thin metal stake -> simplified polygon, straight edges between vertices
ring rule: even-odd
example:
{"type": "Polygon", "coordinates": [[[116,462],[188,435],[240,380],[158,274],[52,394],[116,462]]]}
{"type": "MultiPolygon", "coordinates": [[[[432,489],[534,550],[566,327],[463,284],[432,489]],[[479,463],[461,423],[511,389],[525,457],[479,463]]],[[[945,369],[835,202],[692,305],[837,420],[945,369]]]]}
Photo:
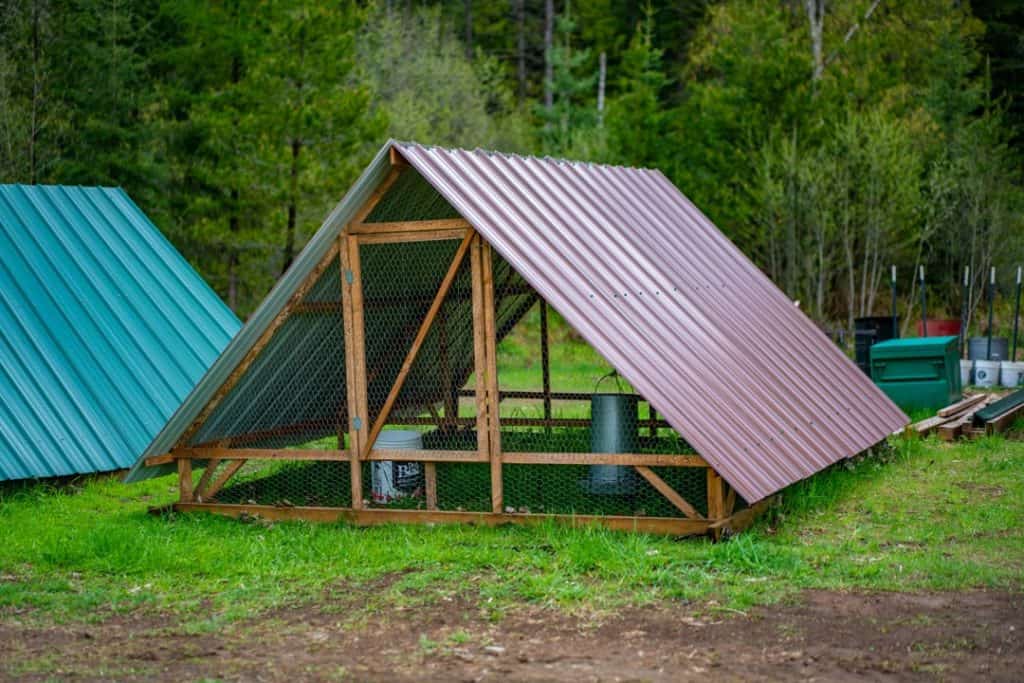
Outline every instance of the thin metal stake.
{"type": "Polygon", "coordinates": [[[921,299],[922,337],[928,337],[927,324],[925,277],[924,265],[919,265],[919,279],[921,299]]]}
{"type": "Polygon", "coordinates": [[[1017,271],[1015,304],[1013,332],[1013,338],[1011,358],[1011,362],[1016,362],[1016,355],[1018,336],[1018,327],[1021,297],[1022,275],[1022,269],[1019,265],[1017,271]]]}
{"type": "Polygon", "coordinates": [[[993,309],[995,282],[995,267],[991,268],[989,287],[988,290],[988,324],[987,347],[986,360],[991,361],[992,334],[993,322],[993,309]]]}
{"type": "Polygon", "coordinates": [[[891,271],[891,278],[892,318],[893,338],[899,338],[900,335],[898,326],[897,305],[897,291],[896,270],[896,266],[892,264],[891,271]]]}
{"type": "Polygon", "coordinates": [[[966,357],[967,353],[966,347],[969,304],[969,277],[970,267],[965,265],[962,289],[961,323],[960,330],[960,351],[961,357],[966,357]]]}

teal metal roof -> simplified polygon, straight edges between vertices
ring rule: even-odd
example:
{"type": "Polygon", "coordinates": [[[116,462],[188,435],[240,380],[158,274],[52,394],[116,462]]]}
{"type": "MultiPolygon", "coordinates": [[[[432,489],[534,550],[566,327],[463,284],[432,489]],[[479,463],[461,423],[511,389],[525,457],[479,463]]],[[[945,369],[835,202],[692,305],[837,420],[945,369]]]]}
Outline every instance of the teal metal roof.
{"type": "Polygon", "coordinates": [[[0,480],[67,475],[127,468],[140,456],[238,330],[241,323],[121,189],[54,186],[0,185],[0,476],[0,480]]]}

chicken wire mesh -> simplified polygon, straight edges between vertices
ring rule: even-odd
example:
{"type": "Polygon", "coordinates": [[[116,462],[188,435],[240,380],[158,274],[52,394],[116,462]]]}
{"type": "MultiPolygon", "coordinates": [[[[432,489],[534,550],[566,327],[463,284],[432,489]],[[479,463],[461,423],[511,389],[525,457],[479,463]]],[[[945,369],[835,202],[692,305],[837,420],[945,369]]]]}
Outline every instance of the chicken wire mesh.
{"type": "MultiPolygon", "coordinates": [[[[413,360],[403,372],[410,350],[461,245],[459,238],[400,242],[366,239],[358,247],[363,306],[367,414],[361,428],[369,431],[390,403],[376,448],[473,452],[478,449],[472,270],[469,251],[463,257],[413,360]],[[396,393],[394,384],[402,373],[405,379],[396,393]]],[[[500,449],[503,453],[621,453],[686,455],[694,452],[621,377],[552,310],[503,258],[492,254],[499,395],[500,449]]],[[[194,435],[188,445],[225,445],[236,448],[348,448],[348,415],[341,285],[346,276],[337,260],[327,266],[233,388],[194,435]]],[[[679,517],[684,514],[632,467],[608,465],[503,464],[503,510],[521,513],[679,517]]],[[[488,462],[411,462],[374,460],[361,463],[363,507],[421,509],[427,506],[427,468],[435,472],[437,510],[489,512],[492,508],[491,467],[488,462]]],[[[352,507],[349,461],[252,461],[246,463],[215,496],[218,502],[285,506],[352,507]]],[[[415,173],[404,172],[365,220],[369,222],[457,218],[455,210],[415,173]]],[[[651,467],[652,471],[703,515],[707,513],[706,469],[698,467],[651,467]]],[[[223,462],[211,480],[227,470],[223,462]]]]}

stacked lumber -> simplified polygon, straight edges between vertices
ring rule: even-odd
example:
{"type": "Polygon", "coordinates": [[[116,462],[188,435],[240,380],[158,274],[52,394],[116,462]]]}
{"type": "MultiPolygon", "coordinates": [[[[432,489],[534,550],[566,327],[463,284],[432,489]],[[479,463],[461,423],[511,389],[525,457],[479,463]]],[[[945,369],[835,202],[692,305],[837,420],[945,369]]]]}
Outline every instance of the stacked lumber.
{"type": "MultiPolygon", "coordinates": [[[[962,436],[975,436],[974,422],[976,414],[999,400],[1000,396],[996,394],[976,394],[938,410],[936,415],[911,425],[907,429],[908,434],[923,437],[935,432],[943,440],[952,441],[962,436]]],[[[1020,406],[1024,406],[1023,400],[1020,406]]]]}
{"type": "Polygon", "coordinates": [[[985,434],[989,435],[1006,431],[1018,417],[1024,417],[1024,390],[1018,390],[995,401],[986,407],[975,412],[972,419],[972,428],[985,434]]]}

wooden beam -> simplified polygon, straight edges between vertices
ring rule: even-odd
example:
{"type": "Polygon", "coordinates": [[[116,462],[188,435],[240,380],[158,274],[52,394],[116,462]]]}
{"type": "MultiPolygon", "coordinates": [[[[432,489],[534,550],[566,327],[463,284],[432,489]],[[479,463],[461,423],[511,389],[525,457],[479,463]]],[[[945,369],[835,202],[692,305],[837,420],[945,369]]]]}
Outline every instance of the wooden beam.
{"type": "MultiPolygon", "coordinates": [[[[340,246],[341,282],[345,368],[346,374],[346,400],[348,419],[347,431],[349,436],[350,486],[351,504],[354,509],[360,509],[362,505],[362,466],[360,460],[361,447],[360,432],[366,419],[365,414],[359,412],[360,402],[357,396],[358,387],[360,386],[357,366],[356,335],[352,301],[355,282],[355,274],[351,266],[353,248],[350,244],[355,240],[343,234],[339,239],[340,246]]],[[[342,444],[339,433],[339,450],[342,444]]],[[[358,243],[355,248],[358,255],[358,243]]]]}
{"type": "Polygon", "coordinates": [[[210,482],[216,470],[222,461],[216,458],[211,458],[207,463],[198,483],[193,491],[192,499],[201,502],[204,498],[203,492],[210,482]]]}
{"type": "Polygon", "coordinates": [[[477,450],[437,450],[415,449],[376,449],[372,449],[365,460],[374,461],[439,462],[486,462],[487,458],[481,456],[477,450]]]}
{"type": "Polygon", "coordinates": [[[372,211],[387,192],[403,173],[405,167],[393,167],[385,178],[378,187],[370,196],[367,201],[353,217],[346,227],[346,232],[351,225],[364,222],[365,219],[372,211]]]}
{"type": "Polygon", "coordinates": [[[437,510],[437,482],[436,463],[427,461],[424,465],[424,482],[426,506],[427,510],[437,510]]]}
{"type": "Polygon", "coordinates": [[[348,231],[350,234],[367,235],[375,235],[391,233],[402,233],[429,232],[439,230],[459,230],[464,231],[472,228],[469,222],[459,216],[458,218],[427,220],[379,222],[367,223],[363,222],[351,224],[348,231]]]}
{"type": "Polygon", "coordinates": [[[172,453],[178,461],[191,459],[202,460],[283,460],[310,461],[345,461],[349,459],[348,450],[328,449],[268,449],[207,447],[209,448],[193,448],[177,449],[172,453]]]}
{"type": "Polygon", "coordinates": [[[465,237],[467,230],[459,228],[460,229],[441,229],[437,230],[366,234],[353,235],[358,239],[360,244],[375,244],[406,243],[430,241],[457,240],[465,237]]]}
{"type": "Polygon", "coordinates": [[[404,167],[409,165],[408,162],[396,148],[393,145],[389,150],[389,158],[390,164],[394,167],[404,167]]]}
{"type": "Polygon", "coordinates": [[[386,422],[423,343],[448,291],[455,279],[475,233],[469,230],[457,250],[448,270],[443,279],[435,297],[423,320],[375,422],[362,447],[364,460],[386,422]]]}
{"type": "Polygon", "coordinates": [[[736,490],[731,486],[728,487],[728,492],[725,503],[724,516],[728,517],[733,514],[737,497],[736,490]]]}
{"type": "Polygon", "coordinates": [[[203,503],[179,503],[173,507],[178,512],[206,512],[236,517],[246,514],[273,521],[301,520],[323,522],[345,521],[363,526],[387,524],[463,524],[494,526],[509,524],[534,525],[555,522],[575,527],[588,526],[601,526],[615,530],[681,536],[705,534],[711,524],[706,520],[696,520],[683,518],[529,514],[391,509],[375,509],[353,510],[341,508],[311,507],[280,507],[265,505],[246,505],[203,503]]]}
{"type": "Polygon", "coordinates": [[[677,467],[708,467],[708,463],[698,456],[690,455],[609,453],[580,453],[572,452],[550,453],[524,452],[506,452],[501,455],[505,464],[576,465],[664,466],[677,467]]]}
{"type": "Polygon", "coordinates": [[[708,518],[714,520],[720,519],[726,517],[724,510],[725,510],[724,484],[722,479],[713,468],[708,467],[706,475],[708,518]]]}
{"type": "Polygon", "coordinates": [[[156,467],[175,462],[176,458],[171,452],[149,457],[144,460],[144,465],[147,467],[156,467]]]}
{"type": "Polygon", "coordinates": [[[481,246],[481,266],[485,355],[485,372],[488,427],[488,447],[491,464],[491,484],[492,512],[500,514],[503,510],[503,491],[500,422],[500,402],[497,371],[496,332],[496,313],[493,268],[493,254],[489,243],[480,238],[481,246]]]}
{"type": "Polygon", "coordinates": [[[739,511],[726,518],[713,522],[709,526],[709,530],[713,533],[732,535],[739,533],[751,526],[758,516],[767,510],[777,498],[773,496],[764,499],[747,508],[739,511]]]}
{"type": "Polygon", "coordinates": [[[476,414],[475,421],[478,454],[484,461],[488,460],[490,451],[487,409],[486,357],[481,242],[478,234],[473,240],[470,253],[471,271],[475,386],[474,391],[476,414]]]}
{"type": "Polygon", "coordinates": [[[702,519],[698,511],[656,474],[646,466],[634,466],[635,470],[659,492],[687,517],[696,520],[702,519]]]}
{"type": "Polygon", "coordinates": [[[333,244],[324,257],[314,268],[300,286],[298,286],[286,303],[234,369],[213,395],[190,426],[176,443],[179,447],[187,444],[215,409],[242,377],[251,364],[260,353],[287,318],[294,307],[299,304],[326,269],[336,259],[338,251],[337,244],[333,244]]]}
{"type": "Polygon", "coordinates": [[[190,459],[186,458],[177,459],[177,464],[179,479],[179,498],[181,502],[191,502],[193,493],[192,470],[192,464],[190,459]]]}
{"type": "Polygon", "coordinates": [[[246,464],[247,460],[234,460],[229,462],[217,479],[211,484],[203,494],[204,501],[199,502],[209,501],[215,498],[216,495],[239,470],[246,464]]]}
{"type": "Polygon", "coordinates": [[[1020,404],[1010,409],[996,418],[985,423],[985,431],[986,435],[991,435],[1005,431],[1016,419],[1024,413],[1024,404],[1020,404]]]}
{"type": "Polygon", "coordinates": [[[962,400],[945,407],[937,411],[937,416],[942,417],[951,417],[963,411],[984,401],[986,398],[986,394],[978,394],[965,398],[962,400]]]}
{"type": "Polygon", "coordinates": [[[542,299],[539,302],[540,326],[540,342],[542,381],[543,415],[545,419],[552,419],[552,399],[550,369],[549,344],[548,315],[548,307],[546,301],[542,299]]]}

